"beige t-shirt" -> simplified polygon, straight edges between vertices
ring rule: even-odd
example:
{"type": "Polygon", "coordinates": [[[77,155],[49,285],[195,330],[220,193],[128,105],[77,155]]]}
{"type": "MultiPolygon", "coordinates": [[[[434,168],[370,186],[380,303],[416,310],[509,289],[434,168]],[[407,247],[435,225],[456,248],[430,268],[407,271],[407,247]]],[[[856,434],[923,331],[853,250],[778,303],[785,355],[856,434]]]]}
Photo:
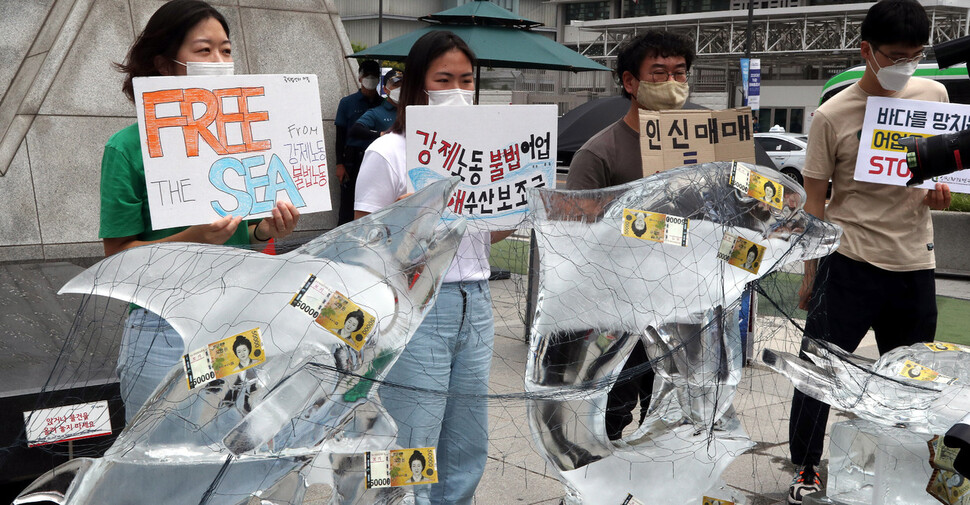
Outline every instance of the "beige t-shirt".
{"type": "MultiPolygon", "coordinates": [[[[909,271],[935,268],[935,256],[933,250],[933,233],[930,210],[923,202],[927,190],[856,181],[853,177],[868,96],[856,82],[816,109],[812,122],[803,174],[814,179],[832,180],[832,195],[824,216],[826,220],[842,226],[844,232],[838,252],[848,257],[889,271],[909,271]]],[[[948,96],[943,84],[922,78],[911,78],[904,89],[891,97],[929,101],[948,102],[948,96]]]]}

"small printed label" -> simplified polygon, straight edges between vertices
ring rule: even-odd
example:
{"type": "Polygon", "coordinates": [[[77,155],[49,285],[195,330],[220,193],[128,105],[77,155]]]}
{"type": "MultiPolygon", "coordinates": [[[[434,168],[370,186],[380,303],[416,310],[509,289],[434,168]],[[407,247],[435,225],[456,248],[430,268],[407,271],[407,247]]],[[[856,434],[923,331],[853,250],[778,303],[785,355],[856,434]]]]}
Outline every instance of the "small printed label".
{"type": "Polygon", "coordinates": [[[301,289],[290,301],[290,305],[302,311],[314,319],[316,323],[327,330],[358,351],[362,349],[375,325],[375,317],[361,308],[356,304],[339,292],[323,284],[316,276],[311,274],[301,289]]]}
{"type": "Polygon", "coordinates": [[[688,236],[689,220],[685,218],[658,213],[634,209],[624,209],[621,235],[628,237],[681,246],[688,246],[688,236]]]}
{"type": "Polygon", "coordinates": [[[644,505],[643,502],[635,498],[632,494],[628,494],[627,496],[621,504],[622,505],[644,505]]]}
{"type": "Polygon", "coordinates": [[[735,505],[733,501],[723,500],[715,498],[704,496],[702,500],[702,505],[735,505]]]}
{"type": "Polygon", "coordinates": [[[936,435],[928,442],[930,455],[929,462],[933,468],[951,471],[955,471],[954,465],[954,461],[960,449],[955,448],[950,448],[944,444],[944,437],[936,435]]]}
{"type": "Polygon", "coordinates": [[[435,447],[424,448],[366,452],[365,461],[365,485],[367,489],[438,483],[436,467],[435,447]]]}
{"type": "Polygon", "coordinates": [[[206,347],[194,350],[183,356],[183,366],[186,373],[189,390],[193,389],[210,381],[228,376],[248,369],[265,362],[265,354],[262,345],[259,327],[226,338],[210,344],[206,347]]]}
{"type": "Polygon", "coordinates": [[[738,235],[726,232],[719,246],[717,257],[731,265],[753,273],[757,274],[760,267],[765,250],[765,247],[750,241],[738,235]]]}
{"type": "Polygon", "coordinates": [[[89,438],[111,434],[111,424],[107,401],[92,402],[24,412],[25,429],[28,447],[34,447],[54,443],[89,438]]]}
{"type": "Polygon", "coordinates": [[[949,351],[970,352],[970,347],[963,345],[945,342],[927,342],[923,344],[932,351],[937,352],[949,351]]]}
{"type": "Polygon", "coordinates": [[[945,504],[952,505],[963,505],[970,502],[970,481],[959,474],[945,470],[934,469],[927,487],[927,492],[945,504]]]}
{"type": "Polygon", "coordinates": [[[778,209],[782,209],[782,204],[784,197],[784,185],[763,176],[753,171],[737,162],[733,162],[729,184],[743,193],[778,209]]]}
{"type": "Polygon", "coordinates": [[[955,382],[956,378],[943,375],[931,369],[910,360],[906,360],[898,375],[911,379],[922,381],[927,381],[945,384],[949,385],[955,382]]]}

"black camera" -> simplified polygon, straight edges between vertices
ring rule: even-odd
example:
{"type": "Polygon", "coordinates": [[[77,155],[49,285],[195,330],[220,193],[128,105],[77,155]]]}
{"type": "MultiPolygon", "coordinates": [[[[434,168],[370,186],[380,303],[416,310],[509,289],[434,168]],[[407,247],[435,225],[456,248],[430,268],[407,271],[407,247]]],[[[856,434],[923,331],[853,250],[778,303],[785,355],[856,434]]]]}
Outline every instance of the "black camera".
{"type": "MultiPolygon", "coordinates": [[[[907,182],[907,187],[919,184],[930,178],[948,174],[970,167],[970,130],[963,131],[924,138],[910,137],[899,141],[907,150],[907,165],[913,177],[907,182]]],[[[933,47],[939,68],[944,68],[970,60],[970,35],[937,44],[933,47]]]]}
{"type": "Polygon", "coordinates": [[[970,443],[970,416],[968,416],[961,421],[953,425],[944,436],[944,445],[951,448],[958,449],[958,453],[954,460],[954,470],[961,475],[966,478],[970,477],[970,443]]]}

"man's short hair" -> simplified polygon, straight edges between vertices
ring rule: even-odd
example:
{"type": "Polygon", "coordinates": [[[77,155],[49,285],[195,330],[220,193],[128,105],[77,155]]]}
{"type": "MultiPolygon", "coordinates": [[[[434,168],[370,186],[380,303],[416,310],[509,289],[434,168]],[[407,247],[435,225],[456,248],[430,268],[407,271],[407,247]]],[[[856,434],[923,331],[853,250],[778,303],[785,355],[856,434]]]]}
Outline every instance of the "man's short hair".
{"type": "Polygon", "coordinates": [[[639,79],[639,68],[646,57],[660,57],[681,56],[685,58],[687,69],[690,69],[694,55],[694,42],[686,36],[671,32],[653,30],[631,39],[622,45],[618,55],[615,72],[616,81],[620,84],[624,97],[630,98],[631,96],[623,87],[623,74],[628,71],[639,79]]]}
{"type": "Polygon", "coordinates": [[[916,0],[880,0],[869,9],[861,25],[860,33],[861,39],[877,47],[887,44],[903,44],[909,46],[917,46],[924,45],[929,41],[930,21],[923,6],[916,0]]]}
{"type": "Polygon", "coordinates": [[[358,73],[359,77],[369,76],[373,76],[380,77],[381,73],[381,69],[379,63],[374,60],[362,60],[359,65],[359,69],[358,73]]]}

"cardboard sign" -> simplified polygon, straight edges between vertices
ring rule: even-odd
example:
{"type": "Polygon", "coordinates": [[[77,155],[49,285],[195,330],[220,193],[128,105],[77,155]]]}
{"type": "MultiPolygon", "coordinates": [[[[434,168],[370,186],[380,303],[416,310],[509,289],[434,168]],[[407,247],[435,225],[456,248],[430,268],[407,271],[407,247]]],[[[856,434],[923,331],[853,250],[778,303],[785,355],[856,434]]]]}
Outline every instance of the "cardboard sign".
{"type": "MultiPolygon", "coordinates": [[[[924,137],[956,132],[970,128],[970,105],[878,97],[868,98],[854,175],[854,180],[899,186],[904,186],[912,176],[906,161],[906,149],[898,143],[900,139],[910,136],[924,137]]],[[[953,192],[970,193],[970,168],[926,181],[914,187],[934,190],[935,182],[946,183],[953,192]]]]}
{"type": "Polygon", "coordinates": [[[552,105],[490,105],[486,106],[409,106],[407,110],[407,159],[409,191],[420,189],[442,178],[459,177],[461,181],[451,198],[448,206],[454,213],[466,217],[470,228],[478,230],[515,229],[525,217],[528,209],[527,189],[534,187],[554,187],[557,144],[557,108],[552,105]]]}
{"type": "Polygon", "coordinates": [[[318,86],[316,75],[240,75],[236,76],[192,76],[135,78],[133,82],[152,227],[158,229],[210,223],[226,215],[260,218],[270,216],[278,200],[288,200],[303,213],[331,210],[318,86]]]}
{"type": "Polygon", "coordinates": [[[111,434],[111,424],[107,401],[93,402],[24,412],[25,429],[28,446],[33,447],[48,444],[95,437],[111,434]]]}
{"type": "Polygon", "coordinates": [[[751,113],[749,107],[719,111],[699,110],[639,111],[640,123],[640,143],[644,177],[679,166],[718,161],[738,161],[755,163],[754,146],[751,124],[751,113]]]}

